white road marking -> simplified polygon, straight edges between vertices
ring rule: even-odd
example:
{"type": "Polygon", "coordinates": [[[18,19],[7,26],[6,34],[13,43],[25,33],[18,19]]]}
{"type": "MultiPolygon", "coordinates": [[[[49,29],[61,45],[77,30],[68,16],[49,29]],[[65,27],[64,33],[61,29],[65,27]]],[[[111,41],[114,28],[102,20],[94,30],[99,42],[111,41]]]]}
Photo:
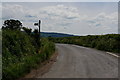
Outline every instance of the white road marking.
{"type": "Polygon", "coordinates": [[[118,58],[119,58],[119,56],[115,54],[110,52],[105,52],[107,53],[118,58]]]}

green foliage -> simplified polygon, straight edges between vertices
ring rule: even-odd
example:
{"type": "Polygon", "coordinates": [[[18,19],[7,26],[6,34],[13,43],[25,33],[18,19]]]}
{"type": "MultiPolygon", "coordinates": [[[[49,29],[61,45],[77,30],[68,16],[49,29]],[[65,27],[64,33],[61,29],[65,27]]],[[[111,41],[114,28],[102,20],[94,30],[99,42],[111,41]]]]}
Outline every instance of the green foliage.
{"type": "Polygon", "coordinates": [[[30,35],[32,31],[33,30],[25,27],[22,27],[22,29],[29,35],[30,35]]]}
{"type": "Polygon", "coordinates": [[[3,43],[1,44],[3,44],[2,48],[3,48],[2,54],[3,54],[2,58],[3,64],[3,80],[14,80],[20,77],[25,75],[26,73],[31,72],[29,71],[33,68],[36,68],[39,63],[40,65],[43,61],[48,60],[53,53],[55,49],[55,45],[51,42],[50,42],[46,39],[42,39],[42,40],[41,44],[42,42],[41,48],[36,45],[36,42],[34,37],[30,36],[27,34],[18,30],[4,29],[2,32],[2,39],[3,43]],[[36,54],[36,50],[38,50],[39,48],[39,52],[37,53],[36,54]]]}
{"type": "Polygon", "coordinates": [[[22,24],[19,20],[15,20],[11,19],[9,20],[5,20],[3,25],[5,25],[1,28],[4,29],[9,29],[16,30],[20,30],[22,26],[22,24]]]}
{"type": "Polygon", "coordinates": [[[33,35],[32,35],[34,38],[36,43],[38,44],[37,47],[40,47],[41,43],[40,45],[40,39],[39,41],[40,37],[40,32],[39,34],[38,29],[36,29],[33,31],[33,35]]]}
{"type": "Polygon", "coordinates": [[[106,35],[95,35],[81,36],[67,37],[59,38],[55,38],[49,37],[49,41],[50,40],[57,43],[63,43],[70,44],[74,44],[82,46],[95,48],[100,50],[109,51],[111,52],[120,53],[120,45],[119,47],[120,43],[120,34],[108,34],[106,35]]]}
{"type": "Polygon", "coordinates": [[[52,54],[55,50],[55,46],[53,42],[49,42],[48,39],[44,38],[43,38],[41,42],[42,42],[41,47],[43,55],[45,53],[44,57],[45,55],[45,59],[49,59],[51,57],[48,55],[52,55],[52,54]]]}

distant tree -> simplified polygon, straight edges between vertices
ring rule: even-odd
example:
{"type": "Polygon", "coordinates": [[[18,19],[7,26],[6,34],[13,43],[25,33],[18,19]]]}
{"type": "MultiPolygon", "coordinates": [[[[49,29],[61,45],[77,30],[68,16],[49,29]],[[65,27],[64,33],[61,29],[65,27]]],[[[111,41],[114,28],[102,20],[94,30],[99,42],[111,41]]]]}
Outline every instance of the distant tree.
{"type": "Polygon", "coordinates": [[[38,34],[38,29],[34,29],[34,31],[32,31],[36,34],[38,34]]]}
{"type": "Polygon", "coordinates": [[[9,20],[5,20],[3,25],[2,28],[3,29],[9,29],[16,30],[20,30],[22,26],[22,23],[18,20],[11,19],[9,20]]]}
{"type": "Polygon", "coordinates": [[[22,29],[29,35],[30,35],[32,31],[33,30],[25,27],[22,27],[22,29]]]}
{"type": "Polygon", "coordinates": [[[33,33],[35,38],[38,40],[39,38],[39,34],[38,29],[34,29],[33,33]]]}

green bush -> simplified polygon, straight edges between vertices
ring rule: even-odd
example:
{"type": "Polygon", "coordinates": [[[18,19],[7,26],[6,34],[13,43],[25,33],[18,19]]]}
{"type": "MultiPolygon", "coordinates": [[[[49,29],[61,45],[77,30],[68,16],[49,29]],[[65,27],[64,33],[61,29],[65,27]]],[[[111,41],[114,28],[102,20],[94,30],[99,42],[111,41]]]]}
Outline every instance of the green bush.
{"type": "Polygon", "coordinates": [[[54,43],[51,42],[46,39],[42,39],[41,42],[42,43],[41,48],[36,45],[35,38],[31,36],[24,32],[22,32],[18,30],[12,30],[4,29],[2,34],[2,45],[3,43],[2,49],[2,53],[3,69],[3,80],[14,80],[20,77],[25,75],[26,73],[30,72],[31,69],[36,68],[38,64],[40,64],[44,61],[49,59],[52,54],[53,54],[55,50],[55,46],[54,43]],[[39,48],[39,52],[37,54],[36,52],[39,48]]]}

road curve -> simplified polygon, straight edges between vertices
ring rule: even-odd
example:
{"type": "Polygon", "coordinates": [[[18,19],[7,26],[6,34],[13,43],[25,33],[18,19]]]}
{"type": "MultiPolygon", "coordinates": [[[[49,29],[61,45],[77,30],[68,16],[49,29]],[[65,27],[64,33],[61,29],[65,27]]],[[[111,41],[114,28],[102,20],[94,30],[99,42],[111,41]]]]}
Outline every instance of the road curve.
{"type": "MultiPolygon", "coordinates": [[[[59,55],[58,53],[57,61],[54,63],[49,71],[50,72],[48,72],[41,77],[43,78],[118,78],[118,58],[115,57],[107,54],[106,52],[97,50],[90,48],[83,47],[75,45],[65,44],[56,44],[56,48],[57,48],[59,55]]],[[[42,78],[39,76],[37,76],[37,78],[42,78]]]]}

